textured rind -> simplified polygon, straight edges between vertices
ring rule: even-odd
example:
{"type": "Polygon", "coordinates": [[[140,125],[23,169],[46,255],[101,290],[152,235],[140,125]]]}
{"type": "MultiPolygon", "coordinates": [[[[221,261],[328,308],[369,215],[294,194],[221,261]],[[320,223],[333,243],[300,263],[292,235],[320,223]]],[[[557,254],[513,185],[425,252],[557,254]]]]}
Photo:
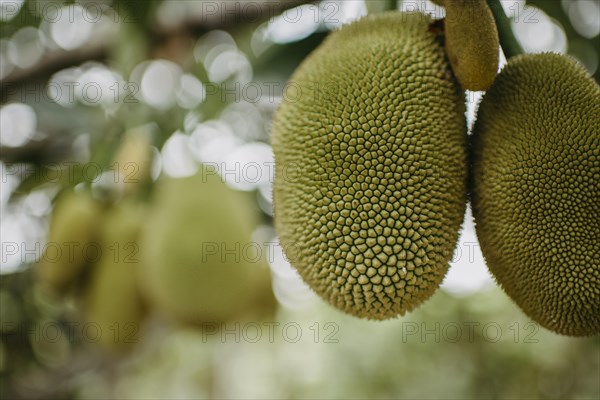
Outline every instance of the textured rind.
{"type": "Polygon", "coordinates": [[[228,188],[214,171],[210,171],[203,166],[196,176],[179,179],[164,179],[156,185],[151,215],[144,228],[140,240],[140,279],[142,292],[146,299],[160,310],[182,322],[195,324],[225,321],[234,318],[271,311],[263,308],[274,307],[275,302],[271,287],[270,272],[262,257],[252,252],[257,248],[251,237],[256,221],[256,212],[241,194],[228,188]]]}
{"type": "Polygon", "coordinates": [[[501,72],[481,103],[472,139],[472,200],[477,233],[488,266],[501,286],[526,314],[543,326],[558,333],[576,336],[600,334],[600,88],[574,60],[562,55],[546,53],[513,57],[501,72]]]}
{"type": "Polygon", "coordinates": [[[452,0],[446,6],[445,31],[445,44],[449,60],[455,75],[458,80],[465,89],[476,91],[486,90],[492,83],[497,74],[499,61],[499,38],[498,33],[493,15],[485,0],[452,0]]]}
{"type": "Polygon", "coordinates": [[[429,30],[430,18],[424,15],[391,12],[366,17],[332,34],[296,71],[289,86],[297,89],[296,95],[285,98],[275,115],[272,128],[272,141],[275,157],[274,208],[276,229],[289,260],[311,288],[337,308],[353,315],[373,319],[385,319],[404,314],[430,297],[444,277],[457,240],[466,202],[466,131],[463,94],[449,70],[443,47],[429,30]]]}

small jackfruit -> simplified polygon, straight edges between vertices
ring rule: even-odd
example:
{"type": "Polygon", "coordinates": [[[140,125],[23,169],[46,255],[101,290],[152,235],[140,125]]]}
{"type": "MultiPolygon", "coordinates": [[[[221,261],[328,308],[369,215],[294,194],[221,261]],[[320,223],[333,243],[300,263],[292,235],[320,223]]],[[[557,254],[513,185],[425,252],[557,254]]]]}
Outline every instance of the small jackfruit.
{"type": "Polygon", "coordinates": [[[392,318],[411,310],[432,295],[444,277],[457,240],[465,209],[467,171],[466,144],[467,140],[463,93],[451,74],[440,38],[430,30],[431,17],[418,13],[390,12],[368,16],[335,32],[301,64],[291,79],[298,95],[286,97],[273,118],[272,141],[275,157],[274,207],[275,223],[282,246],[292,264],[311,288],[337,308],[355,316],[377,319],[392,318]]]}
{"type": "Polygon", "coordinates": [[[600,334],[600,88],[579,64],[567,56],[546,53],[511,58],[481,102],[472,140],[472,201],[477,233],[488,267],[500,285],[526,314],[546,328],[562,334],[578,336],[600,334]]]}
{"type": "Polygon", "coordinates": [[[143,293],[149,302],[165,313],[181,321],[190,323],[219,322],[256,313],[267,297],[274,300],[268,267],[265,263],[260,244],[252,241],[251,235],[256,223],[256,211],[243,195],[228,188],[214,172],[202,167],[196,176],[180,179],[165,179],[158,183],[155,189],[152,212],[144,229],[140,244],[142,261],[140,271],[143,293]]]}
{"type": "Polygon", "coordinates": [[[100,239],[102,251],[99,261],[93,266],[82,303],[84,317],[90,323],[94,323],[99,329],[98,342],[110,349],[125,349],[139,340],[139,335],[144,315],[144,310],[137,283],[139,257],[138,235],[145,216],[144,207],[132,201],[129,200],[114,204],[114,208],[105,213],[102,224],[100,239]]]}
{"type": "Polygon", "coordinates": [[[69,191],[62,194],[57,200],[51,217],[49,233],[44,253],[36,266],[36,271],[40,282],[58,293],[64,293],[81,274],[86,265],[95,260],[98,255],[99,246],[96,240],[97,226],[101,218],[102,210],[100,203],[96,201],[88,191],[76,192],[69,191]]]}
{"type": "Polygon", "coordinates": [[[449,60],[455,75],[458,80],[465,89],[475,91],[486,90],[492,83],[498,71],[499,55],[499,38],[498,33],[493,15],[485,0],[455,0],[446,2],[445,35],[445,45],[449,60]]]}
{"type": "Polygon", "coordinates": [[[143,185],[150,180],[151,171],[152,155],[151,139],[149,131],[149,126],[141,126],[126,132],[118,149],[114,157],[114,163],[117,167],[118,180],[117,178],[118,187],[126,193],[133,193],[140,190],[143,185]]]}

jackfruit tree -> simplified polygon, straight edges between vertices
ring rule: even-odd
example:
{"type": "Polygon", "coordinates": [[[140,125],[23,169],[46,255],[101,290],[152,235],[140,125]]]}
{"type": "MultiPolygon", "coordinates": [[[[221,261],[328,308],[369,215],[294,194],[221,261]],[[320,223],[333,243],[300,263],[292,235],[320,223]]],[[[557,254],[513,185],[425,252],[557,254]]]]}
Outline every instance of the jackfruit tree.
{"type": "Polygon", "coordinates": [[[360,398],[599,398],[600,268],[600,6],[590,1],[402,0],[80,1],[0,0],[0,204],[2,243],[0,274],[0,398],[360,398]],[[456,369],[456,354],[465,361],[456,369]]]}

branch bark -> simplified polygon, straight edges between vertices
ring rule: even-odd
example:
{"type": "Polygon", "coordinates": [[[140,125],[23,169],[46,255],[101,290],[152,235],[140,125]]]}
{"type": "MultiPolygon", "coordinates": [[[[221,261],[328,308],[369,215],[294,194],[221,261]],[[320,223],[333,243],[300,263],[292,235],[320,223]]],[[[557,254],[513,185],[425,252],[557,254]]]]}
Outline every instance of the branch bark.
{"type": "MultiPolygon", "coordinates": [[[[186,16],[182,23],[176,26],[162,26],[155,24],[151,27],[149,43],[163,43],[173,36],[179,35],[183,32],[189,33],[193,37],[198,37],[213,29],[230,29],[237,25],[249,22],[256,22],[260,20],[267,20],[290,8],[310,2],[306,0],[266,0],[256,1],[222,0],[218,2],[208,2],[213,6],[204,8],[202,13],[186,16]]],[[[41,61],[30,68],[24,69],[16,69],[7,76],[0,80],[0,98],[4,101],[12,89],[27,83],[32,80],[37,80],[41,77],[49,76],[64,68],[77,65],[90,60],[103,60],[107,58],[109,49],[114,38],[107,36],[98,38],[95,41],[73,51],[58,50],[47,53],[41,61]]]]}

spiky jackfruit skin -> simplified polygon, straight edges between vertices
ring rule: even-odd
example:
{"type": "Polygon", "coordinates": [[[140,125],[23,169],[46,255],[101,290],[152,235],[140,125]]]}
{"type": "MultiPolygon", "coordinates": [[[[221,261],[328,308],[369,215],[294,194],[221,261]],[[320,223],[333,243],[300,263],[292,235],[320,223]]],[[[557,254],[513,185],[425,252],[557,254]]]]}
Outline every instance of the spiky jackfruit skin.
{"type": "Polygon", "coordinates": [[[500,285],[526,314],[546,328],[562,334],[577,336],[600,334],[600,88],[574,60],[559,54],[537,54],[512,57],[483,99],[479,109],[472,139],[472,200],[478,238],[488,266],[500,285]]]}
{"type": "Polygon", "coordinates": [[[392,12],[368,16],[331,34],[325,42],[303,62],[290,81],[300,95],[284,99],[275,115],[272,128],[272,140],[276,165],[274,200],[275,225],[288,258],[309,286],[328,302],[347,313],[372,319],[385,319],[404,314],[431,296],[444,277],[456,243],[465,208],[467,170],[464,101],[461,89],[450,73],[444,50],[435,34],[429,31],[430,18],[422,14],[392,12]]]}
{"type": "Polygon", "coordinates": [[[499,61],[499,38],[495,20],[485,0],[453,0],[446,3],[446,16],[444,26],[446,51],[455,76],[465,89],[476,91],[486,90],[492,83],[497,74],[499,61]]]}
{"type": "Polygon", "coordinates": [[[95,260],[98,246],[97,239],[98,226],[102,213],[102,205],[96,201],[88,191],[76,192],[69,191],[60,195],[56,202],[51,218],[47,244],[45,245],[46,251],[36,266],[36,273],[41,283],[52,291],[58,294],[64,294],[78,278],[89,263],[95,260]]]}
{"type": "Polygon", "coordinates": [[[164,179],[156,185],[151,213],[143,230],[140,245],[141,252],[140,277],[142,291],[147,301],[166,314],[183,323],[200,324],[207,322],[221,322],[272,311],[263,308],[276,305],[271,287],[270,271],[251,236],[256,223],[256,211],[243,195],[228,188],[215,172],[202,167],[197,175],[181,179],[164,179]]]}
{"type": "Polygon", "coordinates": [[[141,326],[145,312],[138,286],[138,273],[140,258],[138,240],[140,230],[146,215],[143,205],[130,200],[126,200],[114,205],[103,217],[100,235],[100,241],[102,249],[101,257],[92,268],[87,286],[84,290],[82,302],[82,311],[87,322],[95,324],[102,331],[98,338],[99,343],[109,349],[116,350],[124,350],[131,346],[139,341],[141,326]]]}

